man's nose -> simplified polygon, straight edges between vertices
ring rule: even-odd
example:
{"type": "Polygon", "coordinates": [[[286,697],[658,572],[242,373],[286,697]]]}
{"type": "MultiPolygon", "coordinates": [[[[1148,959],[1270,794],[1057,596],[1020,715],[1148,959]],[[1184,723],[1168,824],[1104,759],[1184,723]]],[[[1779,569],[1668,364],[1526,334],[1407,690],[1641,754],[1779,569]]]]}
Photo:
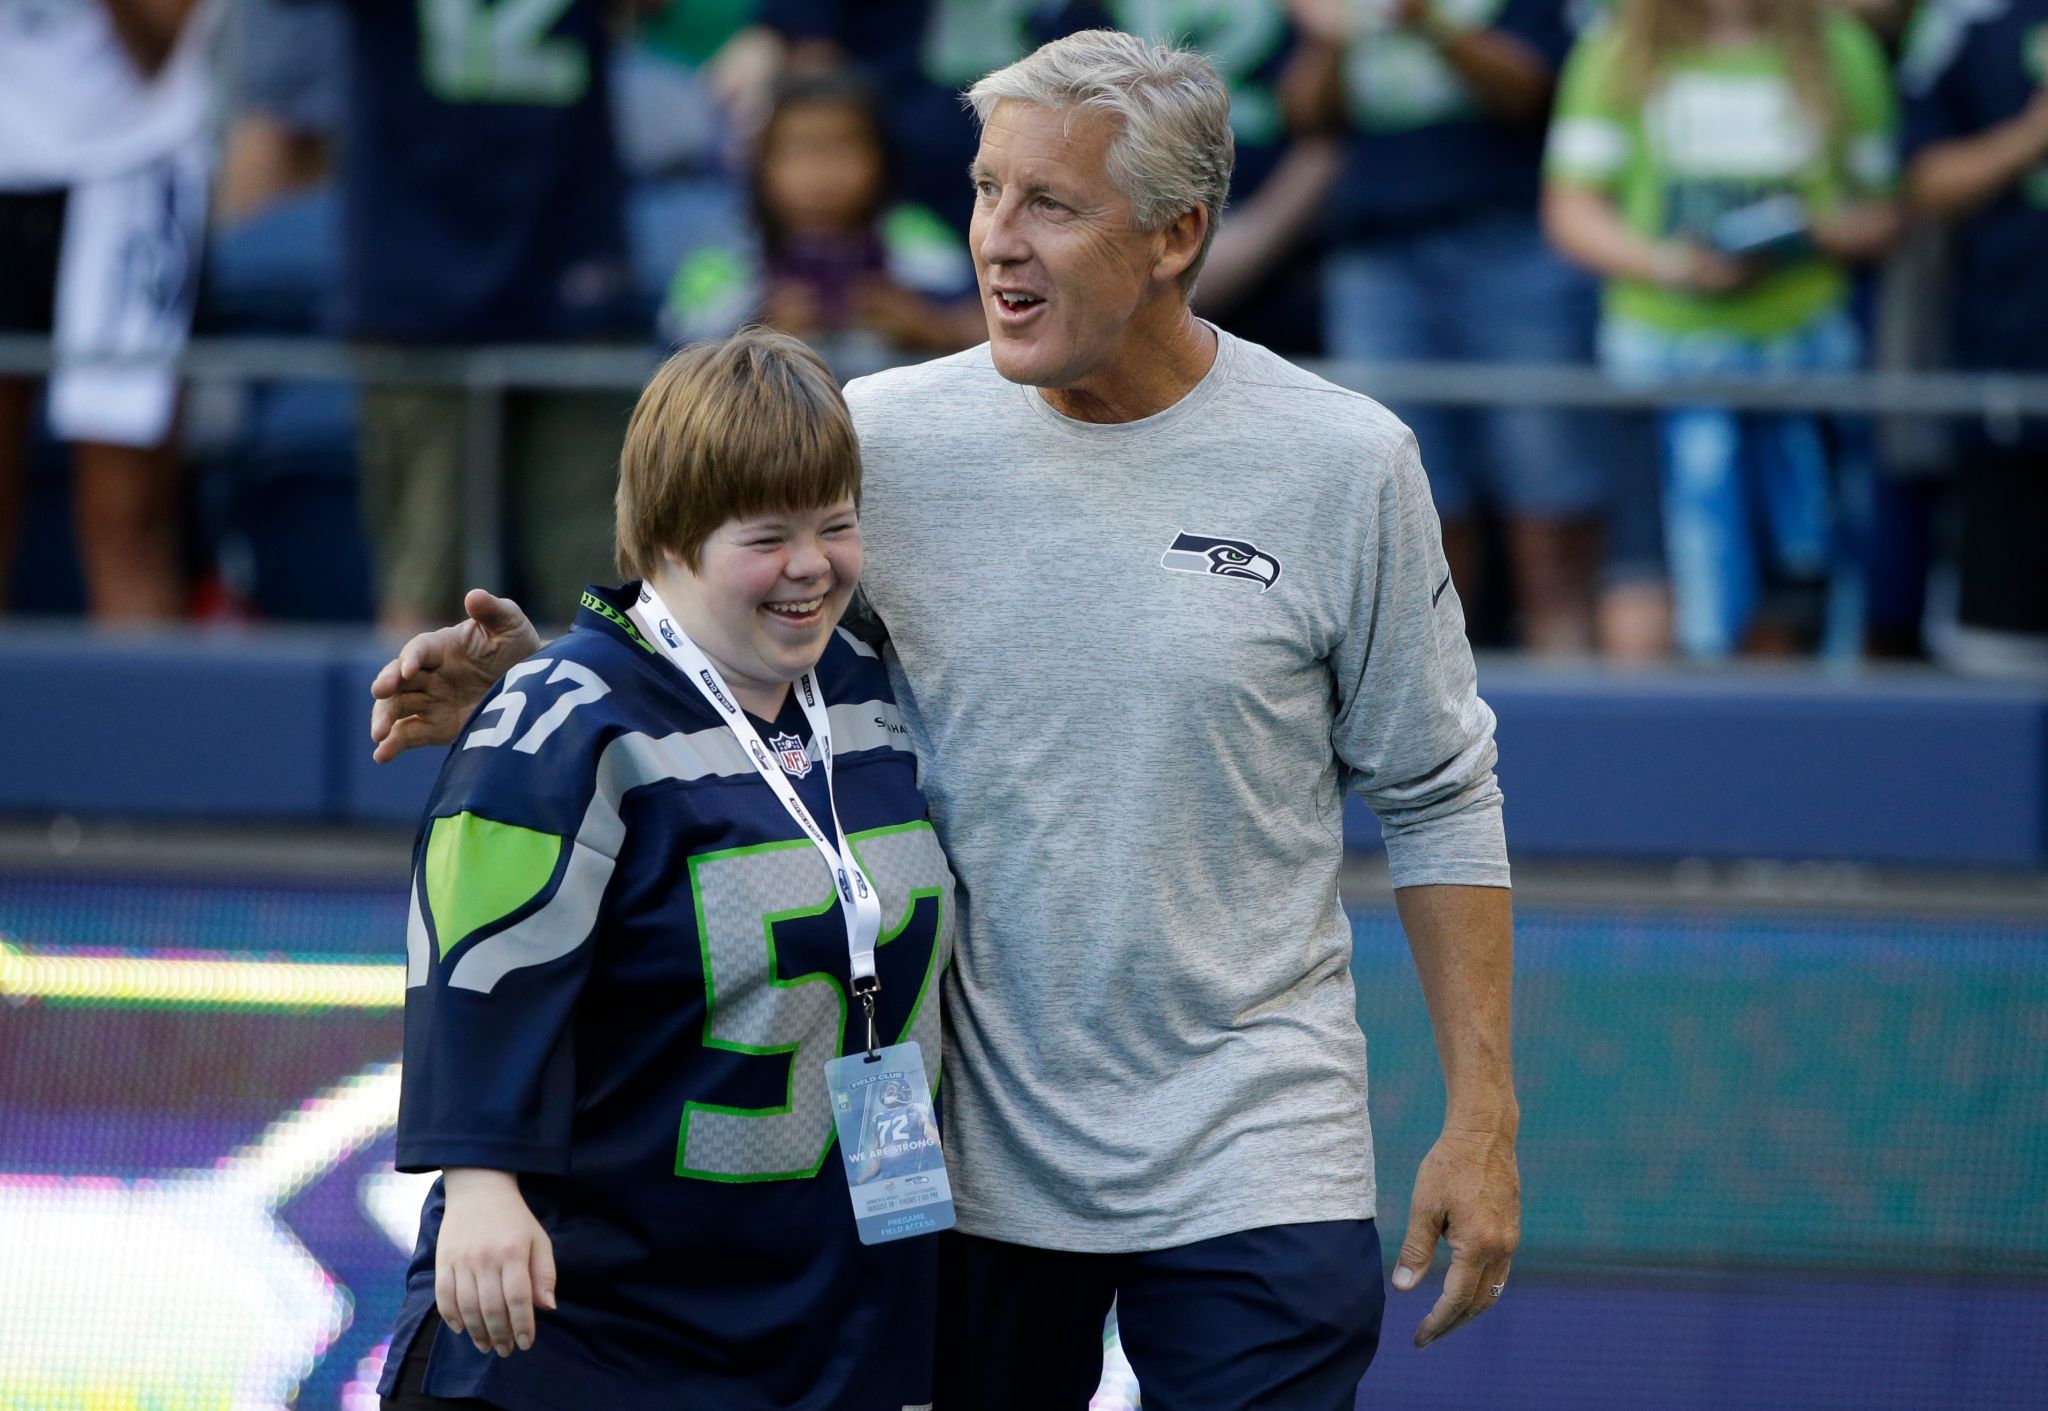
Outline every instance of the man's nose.
{"type": "Polygon", "coordinates": [[[1021,213],[1021,204],[1006,197],[989,210],[981,222],[975,254],[984,267],[1019,263],[1029,257],[1030,249],[1021,232],[1019,217],[1021,213]]]}

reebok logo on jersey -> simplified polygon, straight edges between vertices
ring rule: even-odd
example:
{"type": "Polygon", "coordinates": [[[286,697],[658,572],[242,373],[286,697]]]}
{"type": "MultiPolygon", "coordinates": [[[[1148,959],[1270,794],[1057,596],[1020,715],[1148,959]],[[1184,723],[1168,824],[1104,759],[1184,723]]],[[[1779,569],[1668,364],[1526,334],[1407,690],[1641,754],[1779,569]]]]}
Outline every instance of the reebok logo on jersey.
{"type": "Polygon", "coordinates": [[[798,779],[806,777],[811,770],[811,763],[804,742],[797,735],[785,733],[771,736],[767,742],[769,747],[777,753],[781,766],[785,772],[798,779]]]}
{"type": "Polygon", "coordinates": [[[1247,540],[1193,534],[1180,531],[1160,559],[1160,566],[1168,570],[1238,580],[1257,584],[1262,594],[1276,584],[1281,573],[1281,565],[1276,558],[1261,551],[1247,540]]]}

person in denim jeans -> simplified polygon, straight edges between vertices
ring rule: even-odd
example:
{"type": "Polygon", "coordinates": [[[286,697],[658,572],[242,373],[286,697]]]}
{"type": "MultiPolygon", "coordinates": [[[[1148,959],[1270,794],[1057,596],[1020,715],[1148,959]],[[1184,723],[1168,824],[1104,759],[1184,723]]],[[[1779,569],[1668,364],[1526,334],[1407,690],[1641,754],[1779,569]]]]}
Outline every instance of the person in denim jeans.
{"type": "MultiPolygon", "coordinates": [[[[1837,473],[1844,493],[1867,482],[1870,466],[1863,437],[1845,437],[1832,458],[1819,420],[1802,413],[1739,413],[1725,407],[1702,405],[1673,409],[1659,417],[1669,571],[1677,587],[1674,626],[1678,642],[1690,657],[1720,657],[1735,651],[1759,617],[1797,615],[1801,585],[1828,585],[1828,650],[1853,653],[1860,589],[1851,556],[1834,552],[1839,539],[1834,488],[1837,473]],[[1787,588],[1774,604],[1771,586],[1787,588]]],[[[1862,363],[1862,335],[1846,311],[1836,310],[1778,339],[1760,340],[1710,331],[1671,338],[1653,327],[1616,320],[1602,326],[1599,345],[1602,365],[1619,382],[1641,386],[1699,376],[1852,371],[1862,363]]]]}
{"type": "MultiPolygon", "coordinates": [[[[1848,313],[1847,262],[1879,258],[1896,236],[1893,92],[1883,51],[1861,23],[1803,0],[1627,0],[1613,20],[1581,40],[1566,67],[1546,161],[1545,225],[1561,252],[1606,278],[1600,346],[1603,364],[1620,380],[1642,384],[1712,374],[1846,372],[1861,363],[1860,339],[1848,313]]],[[[1869,482],[1859,432],[1843,436],[1841,464],[1833,467],[1821,424],[1802,414],[1751,416],[1702,405],[1662,417],[1664,513],[1679,644],[1689,657],[1718,658],[1770,641],[1769,588],[1829,588],[1828,646],[1832,654],[1854,654],[1861,632],[1855,561],[1845,531],[1869,482]]]]}
{"type": "MultiPolygon", "coordinates": [[[[1325,342],[1331,356],[1345,361],[1443,360],[1578,364],[1590,360],[1596,293],[1590,280],[1552,255],[1536,219],[1544,117],[1570,39],[1563,0],[1297,0],[1293,8],[1307,40],[1298,73],[1320,62],[1324,100],[1349,127],[1346,160],[1327,210],[1334,248],[1325,265],[1325,342]]],[[[1499,408],[1476,411],[1406,405],[1397,409],[1419,438],[1455,581],[1469,602],[1481,570],[1478,513],[1486,505],[1503,517],[1522,638],[1535,650],[1575,652],[1591,646],[1593,579],[1598,565],[1606,473],[1593,418],[1551,408],[1499,408]]]]}

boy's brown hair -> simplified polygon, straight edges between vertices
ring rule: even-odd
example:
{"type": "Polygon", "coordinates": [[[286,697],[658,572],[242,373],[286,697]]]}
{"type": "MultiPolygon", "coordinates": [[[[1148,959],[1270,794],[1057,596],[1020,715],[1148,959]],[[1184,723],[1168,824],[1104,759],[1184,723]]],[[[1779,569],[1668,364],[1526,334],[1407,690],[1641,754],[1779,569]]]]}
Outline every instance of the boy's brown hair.
{"type": "Polygon", "coordinates": [[[705,540],[727,519],[817,509],[860,496],[861,462],[850,415],[830,370],[812,350],[794,337],[757,327],[678,350],[656,370],[638,400],[625,435],[616,500],[616,555],[619,572],[630,580],[651,577],[670,549],[694,572],[705,540]]]}

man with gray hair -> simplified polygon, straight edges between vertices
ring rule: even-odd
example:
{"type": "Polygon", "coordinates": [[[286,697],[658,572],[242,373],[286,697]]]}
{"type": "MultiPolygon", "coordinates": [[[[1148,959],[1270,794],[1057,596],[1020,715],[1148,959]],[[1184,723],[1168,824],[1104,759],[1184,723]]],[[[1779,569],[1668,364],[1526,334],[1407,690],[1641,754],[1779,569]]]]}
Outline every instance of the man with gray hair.
{"type": "MultiPolygon", "coordinates": [[[[1187,304],[1231,176],[1227,94],[1207,60],[1106,30],[1053,42],[969,91],[981,127],[971,235],[991,341],[963,354],[858,380],[847,388],[866,463],[864,588],[960,891],[960,945],[946,984],[946,1135],[960,1226],[942,1249],[939,1407],[1047,1411],[1087,1405],[1111,1301],[1148,1406],[1347,1409],[1376,1348],[1383,1300],[1364,1056],[1349,968],[1351,934],[1337,895],[1344,789],[1357,788],[1381,818],[1399,907],[1431,1013],[1448,1094],[1445,1128],[1419,1173],[1394,1285],[1413,1288],[1445,1235],[1456,1257],[1416,1342],[1438,1338],[1500,1298],[1518,1236],[1517,1123],[1509,1050],[1511,924],[1494,743],[1413,437],[1389,412],[1197,319],[1187,304]]],[[[535,642],[511,605],[472,594],[473,621],[413,641],[375,684],[379,757],[453,734],[459,707],[535,642]]]]}

